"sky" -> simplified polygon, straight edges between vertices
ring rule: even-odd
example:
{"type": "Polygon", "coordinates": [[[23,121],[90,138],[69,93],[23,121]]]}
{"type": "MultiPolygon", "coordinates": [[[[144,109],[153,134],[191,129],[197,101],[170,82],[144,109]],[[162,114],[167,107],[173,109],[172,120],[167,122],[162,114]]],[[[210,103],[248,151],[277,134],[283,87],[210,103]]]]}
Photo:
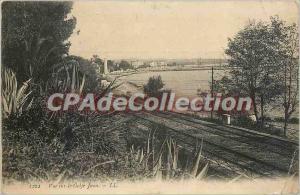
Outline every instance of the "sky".
{"type": "Polygon", "coordinates": [[[279,1],[248,0],[232,1],[219,0],[215,1],[191,1],[139,1],[133,0],[131,1],[75,1],[73,6],[72,15],[77,18],[77,23],[76,28],[69,40],[71,43],[70,54],[84,57],[89,59],[92,55],[96,54],[102,58],[115,59],[126,59],[139,58],[143,59],[160,58],[172,59],[177,58],[225,58],[224,52],[229,37],[232,37],[248,23],[250,19],[261,20],[267,21],[270,16],[277,15],[284,20],[291,22],[298,22],[298,11],[296,1],[283,0],[279,1]]]}

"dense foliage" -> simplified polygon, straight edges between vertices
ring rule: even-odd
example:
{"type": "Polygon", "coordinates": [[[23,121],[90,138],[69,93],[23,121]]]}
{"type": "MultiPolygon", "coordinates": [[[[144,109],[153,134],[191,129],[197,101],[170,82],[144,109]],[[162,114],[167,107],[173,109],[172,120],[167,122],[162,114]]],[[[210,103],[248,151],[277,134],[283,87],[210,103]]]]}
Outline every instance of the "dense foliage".
{"type": "Polygon", "coordinates": [[[288,24],[277,17],[271,17],[269,22],[260,22],[252,21],[236,34],[234,38],[228,40],[228,47],[225,52],[229,58],[226,67],[230,74],[215,82],[214,89],[227,94],[235,94],[252,97],[253,102],[253,108],[256,121],[263,127],[266,116],[265,111],[269,105],[278,105],[284,108],[285,128],[286,129],[287,122],[298,105],[298,97],[299,85],[298,81],[299,67],[299,36],[296,24],[288,24]]]}
{"type": "Polygon", "coordinates": [[[144,90],[145,94],[149,95],[150,96],[159,96],[161,93],[162,88],[163,90],[164,84],[160,75],[159,76],[155,77],[157,76],[150,77],[146,85],[144,85],[144,90]]]}
{"type": "MultiPolygon", "coordinates": [[[[140,149],[136,150],[132,147],[128,133],[128,126],[122,117],[114,113],[103,115],[96,113],[85,114],[78,112],[50,112],[46,107],[47,97],[53,93],[58,92],[63,93],[72,92],[80,94],[90,92],[96,92],[104,94],[116,87],[113,82],[107,87],[103,88],[100,83],[101,79],[101,67],[103,70],[103,60],[96,55],[90,60],[77,56],[69,56],[68,51],[70,44],[66,41],[72,33],[76,23],[76,19],[68,16],[73,6],[71,2],[3,2],[2,7],[2,61],[4,65],[2,72],[2,81],[3,87],[1,95],[2,101],[2,155],[3,159],[2,168],[4,183],[17,181],[28,182],[33,180],[44,181],[54,180],[60,182],[65,179],[93,179],[101,180],[124,179],[138,179],[152,177],[160,174],[162,166],[161,160],[153,163],[151,168],[147,166],[146,154],[149,158],[150,153],[144,153],[140,149]]],[[[126,61],[122,61],[118,64],[112,61],[108,61],[109,70],[125,70],[133,67],[126,61]]],[[[207,167],[198,174],[199,158],[192,174],[198,178],[203,177],[207,167]]],[[[158,90],[163,86],[159,77],[158,90]]],[[[138,148],[145,148],[145,145],[141,144],[138,148]]],[[[162,154],[154,158],[160,159],[162,154]]],[[[166,148],[165,144],[160,147],[166,148]]]]}
{"type": "Polygon", "coordinates": [[[2,54],[2,64],[6,67],[11,68],[16,74],[19,82],[23,82],[31,78],[36,83],[40,84],[48,80],[53,67],[57,64],[61,63],[63,55],[68,53],[68,51],[70,44],[67,40],[73,32],[76,24],[76,20],[74,17],[70,17],[69,14],[72,8],[72,3],[67,1],[59,2],[13,2],[7,1],[2,3],[2,38],[1,42],[2,54]]]}

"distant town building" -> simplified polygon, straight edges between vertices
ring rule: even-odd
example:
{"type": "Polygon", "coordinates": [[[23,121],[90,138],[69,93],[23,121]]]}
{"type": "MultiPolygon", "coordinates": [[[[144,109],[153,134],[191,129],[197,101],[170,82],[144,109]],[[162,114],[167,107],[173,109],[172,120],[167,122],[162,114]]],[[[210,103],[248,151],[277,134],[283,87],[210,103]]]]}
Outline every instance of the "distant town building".
{"type": "Polygon", "coordinates": [[[154,67],[157,66],[157,62],[153,62],[155,61],[151,62],[150,62],[149,66],[150,64],[150,67],[154,67]]]}
{"type": "Polygon", "coordinates": [[[137,68],[145,64],[141,61],[137,60],[138,61],[132,61],[131,63],[134,68],[137,68]]]}
{"type": "Polygon", "coordinates": [[[150,67],[163,66],[167,66],[167,63],[164,61],[154,61],[150,62],[149,66],[150,64],[150,67]]]}
{"type": "Polygon", "coordinates": [[[165,61],[161,61],[157,64],[159,64],[159,66],[166,66],[167,64],[165,61]]]}
{"type": "Polygon", "coordinates": [[[152,61],[148,62],[150,61],[135,60],[133,61],[131,61],[131,65],[135,68],[137,68],[143,66],[157,67],[158,66],[167,66],[167,62],[165,61],[152,61]]]}

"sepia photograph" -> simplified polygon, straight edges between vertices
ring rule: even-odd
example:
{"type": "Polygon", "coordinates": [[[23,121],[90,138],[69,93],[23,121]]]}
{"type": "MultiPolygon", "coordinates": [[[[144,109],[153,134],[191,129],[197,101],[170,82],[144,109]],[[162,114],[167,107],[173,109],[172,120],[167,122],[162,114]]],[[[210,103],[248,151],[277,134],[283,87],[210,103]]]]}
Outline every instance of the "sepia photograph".
{"type": "Polygon", "coordinates": [[[299,194],[299,2],[295,0],[132,0],[90,0],[60,1],[1,1],[1,185],[1,194],[299,194]]]}

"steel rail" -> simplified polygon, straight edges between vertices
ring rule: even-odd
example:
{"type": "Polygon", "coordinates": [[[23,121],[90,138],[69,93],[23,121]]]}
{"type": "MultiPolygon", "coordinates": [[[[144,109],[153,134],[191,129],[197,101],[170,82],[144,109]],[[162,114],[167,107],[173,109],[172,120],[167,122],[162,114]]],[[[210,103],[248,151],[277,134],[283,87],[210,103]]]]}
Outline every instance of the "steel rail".
{"type": "MultiPolygon", "coordinates": [[[[221,151],[234,154],[234,156],[236,155],[253,162],[253,163],[257,163],[261,165],[263,166],[261,167],[267,167],[272,168],[267,170],[272,172],[272,171],[276,170],[283,173],[287,173],[288,171],[288,170],[273,164],[260,160],[256,158],[242,153],[223,146],[221,146],[217,144],[210,141],[204,140],[202,141],[206,143],[209,145],[214,147],[215,148],[219,148],[221,151]]],[[[160,123],[135,114],[135,116],[142,119],[161,126],[172,131],[190,138],[198,140],[202,138],[197,136],[172,128],[160,123]]],[[[254,172],[256,172],[255,168],[251,170],[254,172]]],[[[229,161],[229,159],[226,159],[226,161],[229,161]]]]}
{"type": "MultiPolygon", "coordinates": [[[[183,118],[177,116],[172,118],[170,117],[166,117],[169,115],[165,113],[155,113],[153,115],[171,120],[175,122],[182,123],[188,126],[194,127],[209,133],[216,135],[218,135],[227,139],[229,139],[245,144],[253,146],[257,146],[257,140],[255,143],[255,140],[259,137],[250,137],[246,135],[231,131],[225,128],[220,128],[217,126],[211,126],[207,125],[183,118]],[[241,141],[240,139],[233,137],[229,135],[233,134],[242,137],[246,138],[246,141],[241,141]],[[187,121],[189,124],[183,122],[182,120],[187,121]],[[203,127],[206,127],[210,128],[209,130],[204,128],[203,127]],[[227,134],[223,132],[227,132],[231,133],[231,134],[227,134]],[[202,127],[200,127],[196,125],[201,125],[202,127]],[[162,115],[166,115],[167,116],[162,116],[162,115]],[[178,120],[176,119],[180,119],[180,121],[178,120]]],[[[272,152],[280,155],[285,156],[287,155],[287,152],[283,152],[277,149],[283,149],[288,150],[288,152],[292,154],[293,153],[295,149],[293,148],[294,149],[287,148],[283,146],[273,144],[277,148],[271,147],[267,144],[269,143],[262,142],[260,142],[260,144],[264,145],[264,149],[266,149],[272,152]]]]}

